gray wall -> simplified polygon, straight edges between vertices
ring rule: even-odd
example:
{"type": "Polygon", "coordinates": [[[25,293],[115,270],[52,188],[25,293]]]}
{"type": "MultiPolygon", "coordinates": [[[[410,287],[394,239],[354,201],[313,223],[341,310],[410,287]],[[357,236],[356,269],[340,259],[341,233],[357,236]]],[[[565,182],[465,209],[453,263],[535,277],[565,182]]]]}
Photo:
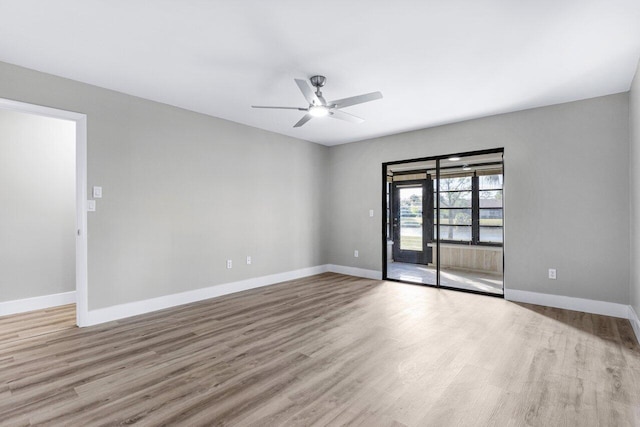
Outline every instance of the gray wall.
{"type": "Polygon", "coordinates": [[[640,315],[640,63],[631,86],[630,97],[629,127],[630,131],[630,187],[631,219],[630,224],[631,254],[630,303],[638,315],[640,315]]]}
{"type": "Polygon", "coordinates": [[[628,304],[629,263],[629,224],[628,109],[628,94],[624,93],[582,101],[506,114],[334,147],[330,152],[330,198],[328,226],[332,234],[329,251],[329,263],[381,271],[381,163],[390,161],[501,147],[505,148],[505,287],[515,289],[628,304]],[[547,268],[557,268],[558,280],[547,280],[547,268]],[[376,217],[368,219],[368,210],[374,208],[376,217]],[[354,258],[353,249],[359,249],[360,257],[354,258]]]}
{"type": "Polygon", "coordinates": [[[0,109],[0,302],[60,293],[75,290],[75,225],[76,221],[75,194],[75,123],[62,120],[21,113],[0,109]]]}
{"type": "Polygon", "coordinates": [[[329,148],[184,110],[0,62],[0,97],[88,114],[88,186],[103,186],[103,198],[97,201],[97,211],[88,215],[88,252],[89,310],[255,277],[324,264],[322,248],[326,246],[326,234],[321,218],[326,203],[323,183],[329,148]],[[225,259],[234,260],[234,269],[226,270],[225,259]],[[248,266],[245,262],[246,255],[253,256],[253,264],[248,266]]]}
{"type": "Polygon", "coordinates": [[[629,95],[621,94],[486,118],[329,148],[10,65],[0,63],[0,97],[88,114],[88,186],[101,185],[105,196],[98,201],[98,211],[89,215],[89,308],[94,309],[238,280],[328,263],[381,271],[381,162],[499,147],[505,147],[506,269],[505,281],[508,288],[623,303],[628,303],[630,262],[629,257],[629,95]],[[547,268],[558,268],[558,281],[547,280],[547,268]],[[226,270],[225,259],[234,259],[234,269],[226,270]],[[253,256],[254,265],[244,265],[245,255],[253,256]],[[359,250],[360,258],[353,258],[354,248],[359,250]],[[375,209],[374,219],[368,216],[369,209],[375,209]]]}

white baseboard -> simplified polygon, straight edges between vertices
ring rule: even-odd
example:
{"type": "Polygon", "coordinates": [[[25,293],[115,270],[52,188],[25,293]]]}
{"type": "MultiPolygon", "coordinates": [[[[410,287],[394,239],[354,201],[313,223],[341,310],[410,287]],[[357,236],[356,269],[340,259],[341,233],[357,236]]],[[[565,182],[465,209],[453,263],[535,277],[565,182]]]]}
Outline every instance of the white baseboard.
{"type": "Polygon", "coordinates": [[[54,307],[74,303],[76,302],[76,295],[75,291],[68,292],[16,300],[0,302],[0,316],[15,314],[54,307]]]}
{"type": "Polygon", "coordinates": [[[639,343],[640,341],[640,319],[634,309],[630,304],[629,306],[629,313],[628,317],[633,329],[637,339],[639,343]]]}
{"type": "Polygon", "coordinates": [[[87,317],[87,321],[78,326],[90,326],[177,306],[242,291],[323,273],[328,271],[348,275],[380,280],[382,275],[379,271],[350,267],[329,264],[260,277],[203,288],[185,292],[158,297],[89,311],[87,317]]]}
{"type": "Polygon", "coordinates": [[[94,310],[89,310],[86,323],[78,326],[89,326],[164,309],[220,296],[251,289],[323,273],[328,271],[327,264],[313,267],[265,276],[203,288],[193,290],[180,293],[162,296],[145,300],[122,304],[94,310]]]}
{"type": "Polygon", "coordinates": [[[629,306],[624,304],[615,303],[586,299],[564,296],[517,290],[505,289],[505,299],[510,301],[527,303],[590,313],[604,315],[621,318],[629,319],[629,306]]]}
{"type": "Polygon", "coordinates": [[[328,271],[341,274],[348,275],[376,280],[382,280],[382,272],[374,270],[371,270],[353,267],[329,264],[328,266],[328,271]]]}

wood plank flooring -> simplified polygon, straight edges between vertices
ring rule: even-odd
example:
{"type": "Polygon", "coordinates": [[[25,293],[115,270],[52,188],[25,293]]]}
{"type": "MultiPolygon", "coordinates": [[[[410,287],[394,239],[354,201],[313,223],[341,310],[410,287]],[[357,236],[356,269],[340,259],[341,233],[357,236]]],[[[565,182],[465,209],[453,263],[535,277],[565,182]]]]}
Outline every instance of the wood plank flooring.
{"type": "Polygon", "coordinates": [[[640,426],[640,349],[627,320],[509,302],[500,299],[393,282],[382,282],[329,273],[231,295],[80,330],[73,326],[73,306],[0,318],[0,426],[37,425],[179,425],[304,426],[311,425],[398,426],[640,426]]]}

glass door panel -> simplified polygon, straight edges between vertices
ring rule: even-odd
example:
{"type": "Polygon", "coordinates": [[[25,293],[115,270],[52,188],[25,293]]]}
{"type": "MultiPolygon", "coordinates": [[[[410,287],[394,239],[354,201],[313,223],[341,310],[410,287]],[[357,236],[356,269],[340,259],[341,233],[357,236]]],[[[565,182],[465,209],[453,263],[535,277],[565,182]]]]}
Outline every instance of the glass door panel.
{"type": "Polygon", "coordinates": [[[439,278],[439,286],[492,294],[503,294],[503,172],[502,153],[491,154],[462,157],[452,161],[445,159],[440,162],[439,177],[436,181],[437,193],[440,204],[435,209],[439,211],[438,220],[439,233],[438,252],[440,273],[439,278]]]}
{"type": "Polygon", "coordinates": [[[433,255],[433,226],[434,222],[433,211],[433,183],[431,177],[425,172],[424,167],[435,165],[435,162],[421,164],[414,169],[409,165],[402,165],[400,171],[391,171],[390,178],[389,192],[391,225],[388,229],[387,254],[387,278],[417,283],[436,285],[437,281],[433,255]]]}

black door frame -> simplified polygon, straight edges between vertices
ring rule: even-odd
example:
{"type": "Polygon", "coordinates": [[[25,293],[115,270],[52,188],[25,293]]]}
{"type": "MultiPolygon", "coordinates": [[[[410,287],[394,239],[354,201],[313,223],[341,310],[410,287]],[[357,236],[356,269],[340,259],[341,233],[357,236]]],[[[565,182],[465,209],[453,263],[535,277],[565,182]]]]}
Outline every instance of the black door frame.
{"type": "MultiPolygon", "coordinates": [[[[440,161],[452,157],[479,156],[477,155],[504,153],[504,147],[466,152],[453,153],[442,155],[409,159],[399,160],[382,163],[382,205],[381,212],[385,213],[381,215],[382,247],[382,280],[398,282],[417,285],[434,287],[444,289],[490,296],[504,299],[504,294],[505,284],[504,279],[506,243],[503,238],[503,294],[496,294],[473,290],[444,286],[440,285],[440,257],[438,256],[436,260],[436,285],[404,281],[397,279],[388,278],[387,263],[387,223],[388,219],[387,206],[387,172],[388,166],[407,163],[417,162],[436,161],[436,194],[439,194],[440,172],[440,161]]],[[[440,227],[436,227],[436,243],[437,253],[440,254],[440,227]]],[[[436,209],[439,214],[440,198],[436,196],[436,209]]],[[[503,234],[506,221],[503,216],[503,234]]],[[[503,156],[503,178],[505,173],[504,162],[503,156]]]]}

